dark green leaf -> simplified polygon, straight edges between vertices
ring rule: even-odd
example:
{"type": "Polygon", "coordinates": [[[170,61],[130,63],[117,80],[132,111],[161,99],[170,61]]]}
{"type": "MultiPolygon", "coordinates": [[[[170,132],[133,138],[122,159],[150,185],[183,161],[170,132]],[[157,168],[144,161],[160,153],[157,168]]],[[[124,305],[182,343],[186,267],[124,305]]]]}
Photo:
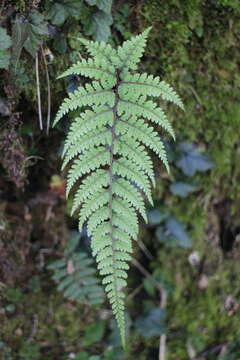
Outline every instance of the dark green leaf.
{"type": "Polygon", "coordinates": [[[12,43],[11,40],[10,36],[7,33],[5,28],[0,27],[0,49],[3,50],[8,49],[10,48],[12,43]]]}
{"type": "Polygon", "coordinates": [[[12,28],[12,39],[13,43],[12,52],[12,63],[14,71],[14,73],[16,72],[16,68],[17,68],[20,56],[25,42],[28,36],[28,23],[24,22],[23,18],[20,17],[16,19],[12,28]]]}
{"type": "Polygon", "coordinates": [[[189,143],[185,142],[187,143],[182,143],[179,145],[179,149],[182,153],[182,154],[180,158],[176,164],[182,170],[185,175],[190,176],[194,176],[197,171],[204,172],[212,168],[213,164],[208,158],[205,154],[202,154],[197,151],[196,148],[193,144],[189,143]]]}
{"type": "Polygon", "coordinates": [[[187,183],[181,182],[177,182],[173,184],[171,184],[170,189],[171,193],[175,195],[177,195],[184,198],[188,196],[191,193],[197,190],[199,188],[195,185],[194,185],[187,183]]]}
{"type": "Polygon", "coordinates": [[[54,37],[54,48],[61,54],[65,54],[67,49],[67,44],[66,37],[62,34],[58,34],[58,35],[54,37]]]}
{"type": "Polygon", "coordinates": [[[59,3],[54,3],[50,10],[48,14],[48,17],[53,25],[55,25],[59,26],[63,24],[68,16],[69,13],[68,12],[66,8],[66,7],[59,3]]]}
{"type": "Polygon", "coordinates": [[[184,225],[173,217],[166,222],[165,227],[158,227],[156,232],[156,236],[159,241],[171,246],[178,246],[184,248],[190,248],[191,246],[191,241],[187,233],[186,233],[184,225]]]}
{"type": "Polygon", "coordinates": [[[158,209],[155,209],[148,211],[147,217],[148,215],[148,224],[154,226],[158,225],[159,224],[165,220],[170,216],[170,214],[167,208],[163,206],[158,209]]]}
{"type": "Polygon", "coordinates": [[[7,69],[9,65],[10,61],[10,53],[8,49],[9,49],[12,43],[10,36],[9,36],[4,28],[0,27],[0,69],[7,69]]]}
{"type": "Polygon", "coordinates": [[[112,16],[101,11],[99,11],[94,14],[92,18],[92,22],[89,31],[89,35],[93,35],[94,40],[99,41],[107,41],[111,34],[110,27],[112,25],[113,19],[112,21],[112,16]]]}
{"type": "Polygon", "coordinates": [[[24,43],[24,47],[34,58],[36,55],[36,53],[40,46],[44,35],[48,35],[48,32],[47,23],[46,23],[43,15],[37,12],[33,12],[30,17],[29,20],[27,30],[27,38],[25,42],[24,43]]]}
{"type": "Polygon", "coordinates": [[[104,334],[105,328],[105,322],[101,321],[98,321],[87,326],[86,329],[83,342],[83,346],[89,346],[100,341],[102,338],[104,334]]]}
{"type": "Polygon", "coordinates": [[[136,329],[143,337],[148,338],[155,336],[158,336],[165,333],[166,331],[166,323],[165,325],[166,314],[164,310],[159,308],[152,308],[136,319],[135,324],[136,329]]]}
{"type": "Polygon", "coordinates": [[[84,351],[79,352],[81,353],[76,354],[75,360],[89,360],[89,356],[90,357],[88,353],[84,351]]]}
{"type": "Polygon", "coordinates": [[[111,13],[112,1],[113,0],[85,0],[90,6],[94,6],[94,5],[98,7],[99,9],[100,10],[101,10],[106,13],[109,14],[111,13]]]}
{"type": "Polygon", "coordinates": [[[69,15],[74,16],[78,18],[80,17],[80,14],[82,10],[83,6],[83,5],[82,1],[76,0],[64,0],[60,2],[64,5],[64,6],[66,10],[69,14],[69,15]]]}

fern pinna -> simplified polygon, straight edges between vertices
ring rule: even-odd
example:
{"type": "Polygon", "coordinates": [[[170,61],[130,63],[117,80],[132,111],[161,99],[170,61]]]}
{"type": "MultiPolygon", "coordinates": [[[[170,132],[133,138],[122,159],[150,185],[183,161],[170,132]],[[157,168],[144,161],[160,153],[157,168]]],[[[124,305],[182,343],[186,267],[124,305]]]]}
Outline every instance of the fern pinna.
{"type": "Polygon", "coordinates": [[[150,28],[141,34],[125,42],[115,50],[109,44],[79,39],[85,46],[90,55],[89,60],[81,60],[60,76],[81,75],[95,80],[80,87],[64,100],[56,116],[55,123],[71,110],[76,110],[77,115],[70,128],[63,151],[63,168],[71,162],[67,184],[67,196],[77,181],[81,179],[81,183],[75,195],[72,209],[72,213],[79,209],[79,230],[86,223],[93,253],[96,259],[100,273],[103,277],[103,283],[119,327],[123,344],[125,343],[124,292],[132,247],[132,239],[137,240],[138,228],[138,211],[146,222],[147,219],[143,196],[147,197],[152,205],[151,184],[155,184],[153,168],[153,164],[147,149],[152,149],[168,169],[168,162],[163,143],[158,133],[149,123],[153,123],[163,128],[174,138],[174,132],[163,110],[148,97],[160,97],[183,108],[182,102],[174,90],[165,82],[151,75],[136,73],[137,65],[143,53],[150,28]]]}

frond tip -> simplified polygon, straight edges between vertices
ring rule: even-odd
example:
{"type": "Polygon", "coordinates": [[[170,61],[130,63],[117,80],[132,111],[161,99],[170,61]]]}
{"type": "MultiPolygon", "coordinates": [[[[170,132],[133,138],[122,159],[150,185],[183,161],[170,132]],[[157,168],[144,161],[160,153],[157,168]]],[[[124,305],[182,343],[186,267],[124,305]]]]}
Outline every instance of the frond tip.
{"type": "Polygon", "coordinates": [[[63,167],[70,165],[67,184],[67,196],[77,182],[81,181],[73,200],[72,213],[79,209],[79,231],[86,223],[88,233],[91,238],[92,253],[96,258],[99,273],[103,278],[102,282],[119,327],[123,345],[125,344],[125,325],[124,302],[127,273],[132,251],[132,241],[137,239],[138,231],[138,213],[147,221],[144,197],[152,204],[151,185],[155,185],[155,181],[152,161],[148,151],[153,151],[169,171],[167,155],[157,128],[161,128],[175,139],[175,134],[165,113],[157,103],[148,98],[157,96],[163,100],[169,101],[183,109],[183,104],[180,98],[172,87],[162,80],[151,75],[134,73],[143,53],[150,28],[141,34],[134,37],[115,50],[108,44],[79,39],[91,56],[88,60],[82,60],[63,73],[60,77],[74,74],[95,80],[80,87],[64,100],[56,116],[54,124],[70,111],[75,110],[76,117],[72,124],[64,146],[63,155],[63,167]]]}

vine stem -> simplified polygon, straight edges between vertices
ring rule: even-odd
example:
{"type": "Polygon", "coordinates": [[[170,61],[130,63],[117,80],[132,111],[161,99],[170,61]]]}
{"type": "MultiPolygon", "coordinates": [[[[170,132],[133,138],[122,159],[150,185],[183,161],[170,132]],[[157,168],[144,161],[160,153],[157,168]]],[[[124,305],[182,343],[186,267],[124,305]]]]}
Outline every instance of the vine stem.
{"type": "Polygon", "coordinates": [[[46,75],[47,88],[48,98],[48,106],[47,119],[47,123],[46,134],[49,135],[50,122],[51,116],[51,96],[50,79],[48,69],[47,61],[46,60],[46,56],[44,52],[43,48],[41,45],[41,50],[44,63],[45,67],[46,75]]]}
{"type": "Polygon", "coordinates": [[[38,56],[38,52],[36,52],[35,61],[36,78],[37,92],[38,108],[39,120],[39,124],[40,130],[43,130],[42,116],[41,101],[40,83],[39,76],[39,65],[38,56]]]}

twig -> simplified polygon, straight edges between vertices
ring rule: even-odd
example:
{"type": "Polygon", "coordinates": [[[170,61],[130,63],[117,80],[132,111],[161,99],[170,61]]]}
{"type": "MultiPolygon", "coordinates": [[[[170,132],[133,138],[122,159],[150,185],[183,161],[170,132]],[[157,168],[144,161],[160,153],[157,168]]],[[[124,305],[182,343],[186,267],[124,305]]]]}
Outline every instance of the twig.
{"type": "Polygon", "coordinates": [[[162,334],[160,337],[159,346],[159,360],[166,360],[166,334],[162,334]]]}
{"type": "Polygon", "coordinates": [[[28,344],[32,343],[33,340],[35,335],[36,335],[38,327],[38,323],[39,323],[37,314],[34,314],[33,317],[33,325],[31,331],[31,332],[28,339],[27,338],[27,342],[28,344]]]}
{"type": "Polygon", "coordinates": [[[166,303],[166,292],[162,285],[154,279],[150,273],[140,264],[137,260],[133,259],[132,262],[133,265],[145,276],[150,280],[155,287],[159,290],[161,297],[161,305],[160,303],[161,308],[165,307],[166,303]]]}
{"type": "Polygon", "coordinates": [[[215,352],[221,351],[223,347],[227,347],[230,343],[231,342],[224,342],[226,343],[215,345],[217,346],[213,346],[203,351],[198,354],[196,354],[198,355],[191,360],[200,360],[207,355],[211,353],[212,354],[217,353],[215,352]]]}
{"type": "Polygon", "coordinates": [[[38,54],[38,52],[36,52],[35,62],[36,78],[37,92],[38,106],[39,124],[40,130],[43,130],[42,116],[41,105],[41,96],[40,89],[39,72],[38,54]]]}
{"type": "Polygon", "coordinates": [[[48,136],[49,134],[50,123],[51,115],[51,95],[50,80],[49,76],[48,67],[46,60],[46,58],[42,47],[41,45],[41,50],[44,62],[46,73],[47,88],[48,96],[48,104],[47,121],[47,127],[46,132],[48,136]]]}
{"type": "Polygon", "coordinates": [[[143,286],[143,284],[140,284],[139,286],[132,291],[133,292],[129,294],[126,300],[127,302],[133,299],[141,290],[143,286]]]}
{"type": "Polygon", "coordinates": [[[141,240],[139,241],[138,242],[140,248],[149,260],[153,260],[154,257],[152,255],[142,241],[141,240]]]}
{"type": "MultiPolygon", "coordinates": [[[[160,295],[160,307],[161,309],[165,309],[167,304],[167,293],[162,285],[154,279],[150,273],[136,260],[133,259],[132,262],[135,267],[145,276],[147,277],[158,290],[160,295]]],[[[165,333],[160,335],[159,346],[159,360],[166,360],[166,342],[167,338],[165,333]]]]}

